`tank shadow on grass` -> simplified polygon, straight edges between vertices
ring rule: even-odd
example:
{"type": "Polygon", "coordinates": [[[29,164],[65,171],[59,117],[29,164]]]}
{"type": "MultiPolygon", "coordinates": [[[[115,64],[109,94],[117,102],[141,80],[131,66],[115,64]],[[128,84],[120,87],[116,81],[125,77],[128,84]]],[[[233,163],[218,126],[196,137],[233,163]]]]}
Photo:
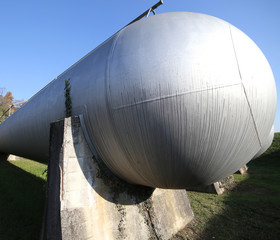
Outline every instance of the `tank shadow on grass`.
{"type": "Polygon", "coordinates": [[[44,180],[29,173],[14,165],[7,161],[1,161],[0,164],[0,240],[34,240],[39,239],[40,232],[42,224],[42,219],[44,207],[45,195],[45,182],[44,180]]]}
{"type": "Polygon", "coordinates": [[[233,239],[231,240],[240,239],[248,240],[263,239],[279,239],[280,233],[280,133],[276,133],[273,144],[263,156],[257,159],[253,160],[248,164],[249,170],[248,175],[234,175],[236,183],[227,193],[220,195],[192,192],[187,192],[195,215],[193,222],[175,236],[172,240],[183,239],[233,239]]]}

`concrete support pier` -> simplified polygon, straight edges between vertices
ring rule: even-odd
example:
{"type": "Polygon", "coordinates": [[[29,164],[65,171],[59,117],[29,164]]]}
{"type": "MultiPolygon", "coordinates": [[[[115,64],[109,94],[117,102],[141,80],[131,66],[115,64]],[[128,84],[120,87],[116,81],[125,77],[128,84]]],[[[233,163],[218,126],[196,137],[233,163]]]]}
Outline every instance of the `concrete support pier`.
{"type": "Polygon", "coordinates": [[[71,239],[80,240],[90,239],[95,240],[122,240],[169,239],[193,219],[193,213],[185,190],[173,190],[155,189],[147,187],[129,184],[114,176],[102,162],[102,160],[94,158],[85,140],[79,117],[72,117],[51,124],[50,145],[50,157],[48,169],[47,194],[45,216],[42,233],[42,239],[60,239],[67,240],[71,239]]]}
{"type": "Polygon", "coordinates": [[[19,156],[14,155],[10,154],[8,158],[8,161],[17,161],[21,159],[19,156]]]}
{"type": "Polygon", "coordinates": [[[220,195],[224,193],[224,188],[222,187],[222,183],[220,182],[216,182],[210,185],[204,186],[191,186],[187,188],[186,189],[186,190],[191,191],[206,193],[215,194],[220,195]]]}
{"type": "Polygon", "coordinates": [[[20,160],[20,157],[15,155],[10,154],[0,153],[0,162],[1,160],[4,161],[8,160],[9,161],[13,161],[20,160]]]}
{"type": "Polygon", "coordinates": [[[239,169],[239,172],[241,175],[248,174],[248,167],[249,166],[245,165],[243,167],[239,169]]]}

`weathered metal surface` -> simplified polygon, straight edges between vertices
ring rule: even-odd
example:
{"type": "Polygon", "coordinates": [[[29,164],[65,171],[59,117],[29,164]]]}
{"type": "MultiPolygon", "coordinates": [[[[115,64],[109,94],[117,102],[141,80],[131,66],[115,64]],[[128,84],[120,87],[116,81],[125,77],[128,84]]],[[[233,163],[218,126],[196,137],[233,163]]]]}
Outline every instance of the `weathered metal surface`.
{"type": "Polygon", "coordinates": [[[199,184],[207,185],[222,179],[235,172],[254,157],[266,143],[274,121],[276,109],[276,89],[272,72],[266,59],[258,47],[242,32],[227,22],[204,14],[178,12],[155,15],[139,21],[123,29],[102,44],[62,74],[37,94],[32,99],[0,126],[0,152],[10,153],[35,159],[48,159],[49,123],[64,116],[64,80],[70,78],[72,90],[73,115],[83,114],[89,137],[98,154],[110,169],[120,177],[130,182],[149,186],[165,188],[183,188],[188,185],[199,184]]]}

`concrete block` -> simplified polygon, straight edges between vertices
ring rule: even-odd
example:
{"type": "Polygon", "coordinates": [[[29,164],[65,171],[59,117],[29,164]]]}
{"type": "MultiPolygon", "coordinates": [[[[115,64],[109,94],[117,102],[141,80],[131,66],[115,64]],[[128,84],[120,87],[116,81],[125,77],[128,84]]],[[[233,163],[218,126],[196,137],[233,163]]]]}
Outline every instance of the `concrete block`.
{"type": "Polygon", "coordinates": [[[16,161],[21,159],[21,157],[14,155],[10,154],[8,158],[8,161],[16,161]]]}
{"type": "Polygon", "coordinates": [[[247,174],[248,173],[248,169],[247,165],[244,165],[243,167],[239,169],[239,173],[242,175],[247,174]]]}
{"type": "Polygon", "coordinates": [[[192,186],[187,188],[188,191],[192,191],[199,192],[215,194],[219,195],[224,193],[225,190],[224,189],[221,182],[216,182],[210,185],[204,186],[192,186]]]}
{"type": "Polygon", "coordinates": [[[49,176],[54,178],[49,180],[47,187],[48,191],[44,235],[44,239],[82,239],[95,239],[122,240],[169,239],[173,235],[186,226],[193,218],[193,213],[185,190],[172,190],[156,189],[127,183],[112,174],[100,159],[94,159],[84,137],[80,122],[78,117],[72,117],[60,122],[52,124],[55,131],[60,127],[60,133],[51,133],[51,147],[49,167],[49,176]],[[60,229],[54,227],[50,219],[57,223],[60,229]],[[52,137],[56,135],[63,140],[53,140],[52,137]],[[53,151],[53,146],[57,149],[53,151]],[[51,188],[55,188],[54,192],[51,188]]]}

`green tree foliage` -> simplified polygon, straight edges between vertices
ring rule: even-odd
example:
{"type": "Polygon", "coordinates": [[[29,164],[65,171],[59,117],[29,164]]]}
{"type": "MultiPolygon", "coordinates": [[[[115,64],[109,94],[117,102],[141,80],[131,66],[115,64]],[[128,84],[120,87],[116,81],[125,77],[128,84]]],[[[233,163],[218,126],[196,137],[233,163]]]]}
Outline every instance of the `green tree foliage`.
{"type": "Polygon", "coordinates": [[[0,89],[0,123],[2,122],[11,114],[12,110],[13,109],[10,109],[13,104],[13,101],[14,99],[11,92],[10,91],[5,93],[5,91],[4,89],[0,89]]]}
{"type": "Polygon", "coordinates": [[[70,117],[72,114],[72,102],[70,94],[71,88],[70,81],[70,77],[68,80],[64,80],[65,82],[65,88],[64,86],[65,94],[64,92],[65,96],[65,115],[66,117],[70,117]]]}

